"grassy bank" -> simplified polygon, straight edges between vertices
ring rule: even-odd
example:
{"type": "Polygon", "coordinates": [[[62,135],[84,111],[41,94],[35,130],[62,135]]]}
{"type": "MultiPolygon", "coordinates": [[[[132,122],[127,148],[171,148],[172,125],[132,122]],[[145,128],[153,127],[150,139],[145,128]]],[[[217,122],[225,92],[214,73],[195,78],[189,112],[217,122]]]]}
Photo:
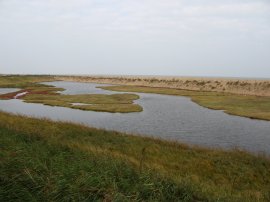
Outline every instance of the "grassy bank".
{"type": "Polygon", "coordinates": [[[103,86],[102,89],[109,90],[127,92],[132,92],[153,93],[171,95],[186,96],[191,97],[192,101],[193,101],[204,107],[213,109],[222,110],[229,114],[242,116],[257,119],[270,120],[270,97],[254,96],[249,95],[249,96],[238,95],[234,94],[212,92],[194,91],[183,90],[167,88],[154,88],[150,87],[130,86],[103,86]]]}
{"type": "Polygon", "coordinates": [[[0,99],[13,99],[18,93],[22,93],[27,92],[27,94],[18,97],[28,103],[40,103],[45,105],[66,107],[75,109],[95,111],[112,112],[124,113],[135,112],[139,112],[143,110],[141,106],[133,103],[135,100],[139,99],[139,96],[134,94],[125,94],[103,95],[90,94],[76,95],[64,95],[59,93],[59,91],[63,91],[64,89],[42,84],[36,82],[55,81],[54,77],[46,76],[4,76],[0,78],[0,87],[8,88],[22,88],[19,91],[0,95],[0,99]],[[75,106],[74,103],[79,103],[75,106]]]}
{"type": "Polygon", "coordinates": [[[168,201],[270,201],[270,160],[264,157],[255,156],[241,151],[227,151],[198,148],[154,139],[127,135],[122,133],[106,131],[73,124],[34,119],[0,112],[0,163],[0,201],[20,201],[31,200],[66,201],[75,200],[79,201],[108,200],[123,201],[127,200],[168,201]]]}
{"type": "Polygon", "coordinates": [[[12,76],[0,76],[0,87],[3,88],[18,88],[37,87],[43,87],[47,85],[40,84],[38,83],[43,82],[55,81],[55,78],[52,76],[28,75],[22,76],[18,75],[14,75],[12,76]]]}

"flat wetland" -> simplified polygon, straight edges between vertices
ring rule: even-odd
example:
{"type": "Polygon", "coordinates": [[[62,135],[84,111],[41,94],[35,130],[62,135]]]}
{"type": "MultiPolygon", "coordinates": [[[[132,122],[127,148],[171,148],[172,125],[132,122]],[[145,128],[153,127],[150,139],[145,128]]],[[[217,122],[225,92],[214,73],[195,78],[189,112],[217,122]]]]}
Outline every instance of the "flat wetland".
{"type": "Polygon", "coordinates": [[[18,115],[0,112],[0,152],[0,201],[45,201],[206,201],[270,201],[270,162],[269,158],[270,128],[269,116],[270,110],[269,97],[265,96],[230,94],[222,92],[207,92],[176,89],[156,88],[144,86],[114,86],[86,83],[79,83],[55,81],[57,77],[49,76],[5,76],[0,78],[0,88],[17,88],[15,92],[9,90],[0,94],[0,108],[4,111],[22,114],[18,115]],[[132,135],[132,131],[136,134],[150,135],[155,138],[132,135]],[[15,99],[16,94],[23,92],[29,92],[15,99]],[[191,146],[180,142],[189,143],[202,146],[191,146]],[[84,124],[59,122],[59,120],[84,124]],[[249,117],[262,120],[253,120],[245,117],[249,117]],[[108,129],[97,129],[88,126],[108,129]],[[91,107],[99,104],[98,108],[91,107]],[[52,119],[39,119],[43,117],[52,119]]]}

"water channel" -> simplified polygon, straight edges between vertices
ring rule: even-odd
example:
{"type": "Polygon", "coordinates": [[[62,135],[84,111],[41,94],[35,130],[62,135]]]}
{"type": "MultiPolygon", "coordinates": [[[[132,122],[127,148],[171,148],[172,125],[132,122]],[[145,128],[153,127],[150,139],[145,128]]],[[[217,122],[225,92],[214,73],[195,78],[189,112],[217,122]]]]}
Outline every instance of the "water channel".
{"type": "MultiPolygon", "coordinates": [[[[193,102],[187,97],[141,93],[137,93],[141,99],[134,101],[143,107],[143,112],[133,113],[115,113],[84,111],[60,107],[53,107],[40,104],[33,104],[25,103],[19,99],[5,100],[0,100],[0,110],[8,112],[42,118],[80,123],[93,127],[130,133],[135,134],[148,136],[208,147],[229,148],[237,148],[246,150],[257,153],[260,152],[270,154],[270,121],[256,120],[237,116],[229,115],[219,110],[213,110],[202,107],[193,102]]],[[[95,87],[103,84],[68,82],[48,82],[47,84],[66,89],[61,93],[68,94],[112,94],[117,92],[103,90],[95,87]]]]}

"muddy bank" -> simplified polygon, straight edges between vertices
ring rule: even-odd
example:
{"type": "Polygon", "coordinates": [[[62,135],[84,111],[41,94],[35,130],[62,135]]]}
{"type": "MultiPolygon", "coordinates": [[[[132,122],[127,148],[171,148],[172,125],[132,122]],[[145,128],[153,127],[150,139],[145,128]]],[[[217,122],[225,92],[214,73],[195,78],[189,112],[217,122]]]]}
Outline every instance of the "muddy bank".
{"type": "Polygon", "coordinates": [[[132,85],[153,87],[157,87],[172,88],[189,90],[204,91],[224,92],[229,93],[245,95],[270,96],[270,80],[233,79],[213,78],[178,77],[156,76],[57,76],[56,79],[58,80],[69,81],[86,82],[103,83],[125,85],[132,85]]]}

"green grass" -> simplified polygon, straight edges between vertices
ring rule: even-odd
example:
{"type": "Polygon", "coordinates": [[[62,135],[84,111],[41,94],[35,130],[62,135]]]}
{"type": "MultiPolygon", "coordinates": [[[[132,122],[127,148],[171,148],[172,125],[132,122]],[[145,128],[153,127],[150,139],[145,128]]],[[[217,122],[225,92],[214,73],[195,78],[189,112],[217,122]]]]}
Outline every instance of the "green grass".
{"type": "Polygon", "coordinates": [[[111,95],[95,94],[71,95],[49,95],[31,94],[27,95],[23,98],[25,102],[32,103],[41,103],[46,105],[57,106],[67,107],[75,109],[88,110],[94,111],[113,112],[119,112],[123,113],[134,112],[138,112],[142,111],[141,105],[133,104],[133,101],[139,99],[139,96],[134,94],[115,94],[111,95]],[[82,103],[87,105],[73,105],[73,103],[82,103]]]}
{"type": "Polygon", "coordinates": [[[12,130],[0,127],[1,144],[0,188],[0,200],[5,202],[10,201],[105,201],[154,200],[167,201],[185,199],[187,200],[195,198],[190,187],[179,186],[171,180],[166,180],[156,174],[145,172],[141,173],[123,159],[115,159],[109,156],[92,152],[83,152],[78,149],[73,149],[55,142],[52,142],[39,137],[31,137],[27,134],[15,132],[12,130]]]}
{"type": "Polygon", "coordinates": [[[187,146],[182,144],[143,137],[128,135],[121,133],[96,129],[74,124],[29,118],[0,112],[0,197],[1,201],[73,201],[128,201],[132,200],[137,201],[270,201],[270,160],[262,156],[257,156],[241,151],[234,150],[228,151],[187,146]]]}
{"type": "Polygon", "coordinates": [[[171,95],[191,97],[192,101],[193,101],[202,106],[205,107],[218,110],[223,110],[229,114],[247,117],[257,119],[270,120],[270,97],[254,96],[234,95],[236,94],[222,93],[211,92],[193,91],[165,88],[142,87],[138,86],[104,86],[106,87],[99,87],[106,90],[120,91],[125,92],[132,92],[153,93],[171,95]]]}
{"type": "Polygon", "coordinates": [[[19,88],[36,87],[43,87],[47,85],[39,84],[37,83],[43,82],[47,82],[56,80],[51,76],[45,76],[27,75],[25,76],[15,75],[13,76],[0,76],[0,88],[19,88]]]}
{"type": "Polygon", "coordinates": [[[28,92],[28,94],[20,98],[26,102],[31,103],[40,103],[45,105],[66,107],[76,109],[93,111],[97,111],[117,113],[122,113],[139,112],[143,110],[141,106],[133,103],[133,101],[139,99],[139,96],[134,94],[125,94],[103,95],[90,94],[76,95],[63,95],[58,92],[65,90],[61,88],[56,88],[52,86],[36,83],[39,82],[50,81],[54,81],[54,77],[44,76],[2,76],[0,79],[0,87],[8,87],[21,88],[21,90],[17,92],[9,93],[2,95],[0,95],[0,99],[12,99],[17,93],[22,92],[28,92]],[[73,105],[73,103],[81,103],[84,105],[73,105]]]}

